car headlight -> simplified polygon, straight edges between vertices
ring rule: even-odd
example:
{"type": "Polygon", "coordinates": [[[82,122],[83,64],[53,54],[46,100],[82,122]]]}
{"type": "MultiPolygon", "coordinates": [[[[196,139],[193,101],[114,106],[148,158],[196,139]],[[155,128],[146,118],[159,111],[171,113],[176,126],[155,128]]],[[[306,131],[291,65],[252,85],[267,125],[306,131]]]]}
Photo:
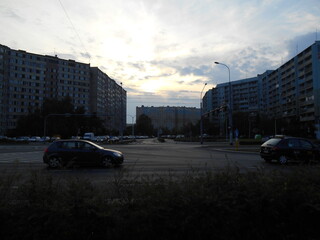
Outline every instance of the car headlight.
{"type": "Polygon", "coordinates": [[[117,157],[122,157],[122,154],[117,152],[113,152],[113,155],[117,157]]]}

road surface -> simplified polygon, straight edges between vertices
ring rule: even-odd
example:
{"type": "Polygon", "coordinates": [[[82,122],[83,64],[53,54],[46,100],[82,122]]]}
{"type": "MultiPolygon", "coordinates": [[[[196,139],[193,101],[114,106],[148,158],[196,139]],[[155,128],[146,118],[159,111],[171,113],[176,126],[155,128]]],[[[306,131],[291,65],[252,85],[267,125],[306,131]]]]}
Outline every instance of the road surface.
{"type": "Polygon", "coordinates": [[[177,143],[173,141],[168,141],[161,143],[154,139],[149,139],[130,144],[107,145],[103,147],[115,149],[123,152],[125,159],[122,167],[106,169],[97,167],[87,168],[82,167],[67,169],[59,169],[55,170],[49,169],[42,161],[43,152],[47,145],[34,145],[0,146],[0,172],[7,173],[28,174],[33,171],[38,171],[44,174],[50,174],[56,177],[76,177],[87,178],[96,181],[102,181],[109,177],[128,176],[168,176],[186,174],[193,174],[205,171],[219,171],[228,167],[237,167],[241,171],[252,171],[258,169],[264,169],[271,170],[283,167],[278,164],[266,164],[260,157],[258,151],[236,151],[228,145],[221,143],[210,144],[205,142],[202,146],[198,143],[177,143]]]}

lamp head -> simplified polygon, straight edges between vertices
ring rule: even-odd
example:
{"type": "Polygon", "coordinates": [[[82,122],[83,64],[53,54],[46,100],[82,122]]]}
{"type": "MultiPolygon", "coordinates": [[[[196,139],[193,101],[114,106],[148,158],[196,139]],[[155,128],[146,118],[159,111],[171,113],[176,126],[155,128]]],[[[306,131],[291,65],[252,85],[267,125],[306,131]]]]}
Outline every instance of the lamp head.
{"type": "Polygon", "coordinates": [[[213,62],[216,64],[221,64],[218,62],[213,62]]]}

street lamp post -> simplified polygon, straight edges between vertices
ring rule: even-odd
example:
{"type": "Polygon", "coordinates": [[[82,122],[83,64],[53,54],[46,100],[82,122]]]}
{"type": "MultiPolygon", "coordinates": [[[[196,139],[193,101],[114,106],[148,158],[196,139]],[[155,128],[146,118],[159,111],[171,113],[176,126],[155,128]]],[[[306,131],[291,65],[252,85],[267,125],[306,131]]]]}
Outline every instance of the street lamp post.
{"type": "Polygon", "coordinates": [[[135,116],[129,115],[127,116],[130,116],[132,119],[132,135],[134,138],[135,140],[134,129],[134,120],[135,116]]]}
{"type": "Polygon", "coordinates": [[[120,88],[121,93],[120,95],[121,107],[120,122],[120,140],[122,143],[123,139],[123,119],[124,121],[123,117],[124,119],[123,112],[123,89],[122,82],[120,83],[121,85],[121,90],[120,88]]]}
{"type": "Polygon", "coordinates": [[[202,94],[204,89],[207,84],[208,83],[205,83],[201,92],[200,97],[200,115],[201,113],[200,120],[200,138],[201,140],[200,139],[201,142],[199,143],[203,144],[203,107],[202,94]]]}
{"type": "Polygon", "coordinates": [[[230,69],[226,64],[219,62],[214,62],[215,64],[219,64],[224,66],[228,69],[229,77],[229,106],[228,110],[229,114],[229,131],[230,141],[230,145],[234,144],[233,143],[233,127],[232,110],[233,106],[232,99],[232,88],[230,78],[230,69]]]}

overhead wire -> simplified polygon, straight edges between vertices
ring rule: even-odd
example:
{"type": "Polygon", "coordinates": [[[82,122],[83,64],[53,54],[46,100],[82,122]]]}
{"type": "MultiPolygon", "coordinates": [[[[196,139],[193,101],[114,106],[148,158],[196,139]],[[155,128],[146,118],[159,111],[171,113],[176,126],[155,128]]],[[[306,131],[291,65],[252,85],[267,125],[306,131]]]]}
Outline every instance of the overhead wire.
{"type": "Polygon", "coordinates": [[[87,55],[89,59],[89,64],[91,60],[91,57],[82,41],[80,36],[75,27],[74,26],[74,25],[65,8],[64,5],[63,5],[61,0],[58,0],[64,12],[72,27],[79,40],[82,47],[85,51],[85,52],[87,55]]]}

